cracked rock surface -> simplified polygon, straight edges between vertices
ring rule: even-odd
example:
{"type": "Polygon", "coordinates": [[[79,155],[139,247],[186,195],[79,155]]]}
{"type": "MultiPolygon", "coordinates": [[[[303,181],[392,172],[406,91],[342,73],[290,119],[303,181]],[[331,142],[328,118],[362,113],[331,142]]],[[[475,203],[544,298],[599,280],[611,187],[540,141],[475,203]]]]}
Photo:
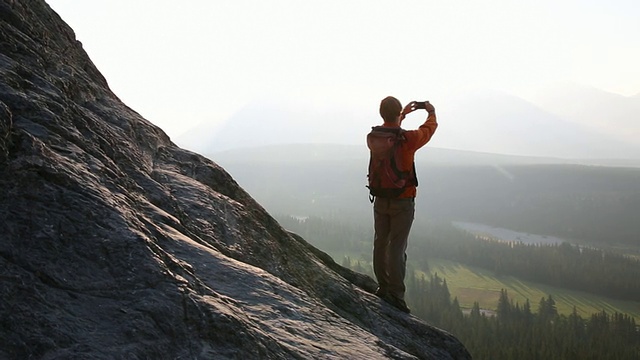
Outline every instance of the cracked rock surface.
{"type": "Polygon", "coordinates": [[[376,285],[371,278],[346,270],[297,235],[287,232],[220,167],[207,158],[179,148],[159,129],[120,101],[75,38],[75,34],[43,0],[0,0],[0,299],[0,359],[79,358],[104,359],[378,359],[470,359],[468,352],[456,338],[413,317],[399,312],[371,294],[376,285]]]}

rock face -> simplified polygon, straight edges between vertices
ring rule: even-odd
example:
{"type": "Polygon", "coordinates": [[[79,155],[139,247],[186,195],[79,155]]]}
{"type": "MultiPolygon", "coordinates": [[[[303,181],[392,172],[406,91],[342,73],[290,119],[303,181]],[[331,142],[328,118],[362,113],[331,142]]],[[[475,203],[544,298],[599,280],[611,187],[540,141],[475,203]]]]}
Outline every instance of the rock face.
{"type": "Polygon", "coordinates": [[[70,28],[41,0],[0,0],[0,299],[0,359],[71,358],[192,359],[325,358],[469,359],[468,351],[454,337],[390,307],[369,293],[376,287],[372,279],[344,269],[296,235],[287,232],[221,168],[208,159],[175,146],[165,133],[119,101],[84,51],[70,28]]]}

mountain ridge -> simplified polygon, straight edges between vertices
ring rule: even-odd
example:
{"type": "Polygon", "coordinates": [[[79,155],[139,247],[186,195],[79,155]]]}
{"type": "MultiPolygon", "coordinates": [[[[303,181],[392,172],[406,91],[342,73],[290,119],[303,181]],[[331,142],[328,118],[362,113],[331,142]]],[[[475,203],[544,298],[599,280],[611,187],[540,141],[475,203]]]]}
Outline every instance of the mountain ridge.
{"type": "Polygon", "coordinates": [[[222,167],[201,155],[179,148],[162,131],[120,101],[84,51],[73,32],[43,0],[24,2],[1,0],[0,5],[0,155],[0,283],[1,358],[295,358],[350,357],[416,359],[440,358],[467,359],[471,357],[457,339],[411,316],[404,315],[369,293],[376,287],[372,279],[344,269],[298,236],[285,231],[222,167]]]}
{"type": "Polygon", "coordinates": [[[552,89],[545,89],[538,92],[531,100],[553,113],[575,123],[582,123],[601,133],[631,142],[636,141],[640,135],[640,126],[635,119],[640,111],[640,93],[633,96],[625,96],[589,87],[566,84],[552,89]]]}
{"type": "MultiPolygon", "coordinates": [[[[436,104],[440,126],[430,145],[435,147],[471,151],[543,157],[607,159],[613,158],[630,159],[640,158],[640,144],[634,136],[618,131],[605,131],[607,123],[596,126],[568,113],[561,112],[551,105],[547,107],[519,97],[499,92],[475,92],[461,95],[436,104]]],[[[249,146],[261,146],[282,143],[323,143],[360,144],[372,125],[380,124],[381,120],[374,110],[376,105],[366,111],[346,108],[297,108],[282,101],[263,99],[252,102],[222,123],[215,125],[204,123],[188,131],[177,138],[177,142],[186,147],[207,154],[249,146]]],[[[633,123],[633,112],[627,111],[630,107],[616,107],[619,98],[613,97],[609,105],[599,105],[611,116],[615,115],[616,122],[609,125],[614,128],[617,123],[633,123]]],[[[409,115],[403,123],[405,129],[416,128],[423,120],[423,113],[417,112],[409,115]]]]}

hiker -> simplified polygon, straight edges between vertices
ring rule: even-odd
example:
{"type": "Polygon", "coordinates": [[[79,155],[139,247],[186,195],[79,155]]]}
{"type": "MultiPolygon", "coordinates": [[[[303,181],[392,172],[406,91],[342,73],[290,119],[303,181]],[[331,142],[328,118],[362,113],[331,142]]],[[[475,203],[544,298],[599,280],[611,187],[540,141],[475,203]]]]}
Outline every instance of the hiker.
{"type": "Polygon", "coordinates": [[[434,106],[428,102],[412,102],[403,108],[401,102],[390,95],[381,101],[379,112],[384,121],[383,125],[374,127],[366,139],[372,156],[369,168],[369,186],[374,212],[374,230],[373,268],[379,286],[375,294],[401,311],[410,312],[404,299],[405,291],[404,279],[406,268],[406,251],[408,239],[414,216],[417,181],[414,162],[415,152],[429,141],[438,126],[434,106]],[[377,135],[388,136],[383,142],[394,143],[397,147],[390,151],[391,161],[387,160],[383,166],[395,166],[394,170],[400,180],[396,179],[392,185],[384,185],[384,181],[376,182],[375,155],[377,135]],[[415,130],[405,130],[400,127],[406,115],[418,109],[425,109],[428,113],[426,121],[415,130]],[[396,189],[380,189],[389,186],[396,189]]]}

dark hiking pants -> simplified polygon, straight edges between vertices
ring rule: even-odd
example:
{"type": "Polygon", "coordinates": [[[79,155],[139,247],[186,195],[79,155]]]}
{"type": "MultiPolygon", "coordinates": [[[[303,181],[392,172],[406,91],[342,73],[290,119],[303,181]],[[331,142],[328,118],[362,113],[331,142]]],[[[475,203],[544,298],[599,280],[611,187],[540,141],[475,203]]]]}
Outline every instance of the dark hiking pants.
{"type": "Polygon", "coordinates": [[[379,291],[388,293],[400,299],[404,299],[405,288],[404,281],[406,266],[406,252],[408,238],[414,217],[415,203],[413,198],[403,199],[394,199],[376,198],[374,202],[374,225],[375,233],[374,237],[373,266],[379,287],[379,291]]]}

